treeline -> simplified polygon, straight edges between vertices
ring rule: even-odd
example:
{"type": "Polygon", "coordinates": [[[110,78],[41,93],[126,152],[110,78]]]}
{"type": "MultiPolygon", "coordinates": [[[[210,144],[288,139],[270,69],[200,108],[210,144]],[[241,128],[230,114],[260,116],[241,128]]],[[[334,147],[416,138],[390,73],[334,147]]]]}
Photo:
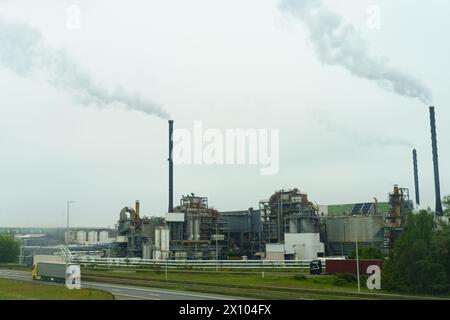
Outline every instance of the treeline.
{"type": "Polygon", "coordinates": [[[418,213],[412,214],[408,214],[404,219],[404,229],[389,256],[384,263],[382,270],[382,286],[384,290],[414,294],[450,294],[450,226],[447,224],[437,224],[433,212],[423,210],[418,213]]]}
{"type": "Polygon", "coordinates": [[[13,236],[7,235],[1,235],[0,233],[0,263],[17,263],[19,259],[20,250],[20,246],[19,242],[15,240],[13,236]]]}

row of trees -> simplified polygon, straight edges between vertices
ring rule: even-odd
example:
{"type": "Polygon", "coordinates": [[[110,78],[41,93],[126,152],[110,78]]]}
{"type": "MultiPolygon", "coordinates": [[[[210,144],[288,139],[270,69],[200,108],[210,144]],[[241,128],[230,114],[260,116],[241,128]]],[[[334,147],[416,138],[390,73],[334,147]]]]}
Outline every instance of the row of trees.
{"type": "Polygon", "coordinates": [[[0,263],[17,263],[19,259],[20,250],[20,246],[19,242],[15,240],[12,236],[6,235],[0,235],[0,263]]]}
{"type": "Polygon", "coordinates": [[[435,215],[430,211],[423,210],[418,213],[408,214],[405,218],[404,229],[400,237],[395,243],[394,248],[385,262],[382,270],[383,288],[387,290],[415,294],[443,294],[450,293],[450,225],[446,224],[438,224],[435,219],[435,215]]]}

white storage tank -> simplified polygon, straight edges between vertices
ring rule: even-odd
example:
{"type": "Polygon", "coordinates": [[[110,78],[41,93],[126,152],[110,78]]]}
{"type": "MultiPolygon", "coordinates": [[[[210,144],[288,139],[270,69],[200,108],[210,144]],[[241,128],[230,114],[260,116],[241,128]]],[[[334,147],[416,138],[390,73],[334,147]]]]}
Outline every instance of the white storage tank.
{"type": "Polygon", "coordinates": [[[157,227],[156,229],[155,227],[155,248],[157,251],[161,251],[161,229],[157,227]]]}
{"type": "Polygon", "coordinates": [[[152,254],[151,245],[149,244],[144,244],[142,248],[142,258],[145,259],[152,259],[152,254]]]}
{"type": "Polygon", "coordinates": [[[86,232],[81,230],[80,230],[76,232],[76,242],[79,244],[85,244],[86,242],[86,232]]]}
{"type": "Polygon", "coordinates": [[[109,235],[108,231],[100,231],[99,234],[99,241],[100,243],[104,243],[108,242],[109,236],[109,235]]]}
{"type": "Polygon", "coordinates": [[[200,240],[200,217],[196,216],[193,221],[194,225],[194,240],[200,240]]]}
{"type": "Polygon", "coordinates": [[[88,244],[96,244],[97,242],[97,231],[89,231],[88,234],[88,244]]]}
{"type": "Polygon", "coordinates": [[[160,246],[161,251],[169,251],[170,237],[170,230],[167,228],[162,228],[160,232],[161,238],[161,248],[160,246]]]}

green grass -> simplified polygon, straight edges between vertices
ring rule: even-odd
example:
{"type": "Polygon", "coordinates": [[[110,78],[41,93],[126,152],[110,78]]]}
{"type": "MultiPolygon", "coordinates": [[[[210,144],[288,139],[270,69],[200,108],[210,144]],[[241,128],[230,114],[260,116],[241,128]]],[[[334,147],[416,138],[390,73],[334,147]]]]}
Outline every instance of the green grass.
{"type": "Polygon", "coordinates": [[[297,299],[302,298],[325,299],[408,299],[450,298],[448,297],[427,297],[397,294],[383,290],[367,290],[364,279],[361,285],[361,294],[357,294],[357,283],[355,277],[349,277],[345,275],[312,275],[301,273],[291,274],[272,272],[266,272],[263,279],[261,274],[227,274],[210,272],[206,273],[194,273],[169,270],[167,280],[165,280],[165,270],[158,271],[152,270],[136,270],[112,269],[108,271],[101,271],[84,269],[81,274],[93,281],[117,282],[117,283],[178,289],[220,294],[242,296],[264,299],[297,299]]]}
{"type": "Polygon", "coordinates": [[[113,298],[112,294],[104,291],[93,289],[70,290],[61,285],[49,285],[31,282],[0,279],[0,300],[112,300],[113,298]]]}
{"type": "MultiPolygon", "coordinates": [[[[191,281],[224,284],[231,284],[250,285],[283,287],[313,289],[333,290],[346,291],[357,291],[357,283],[343,283],[339,286],[336,286],[337,277],[333,275],[320,275],[318,276],[306,275],[300,280],[296,274],[289,275],[283,274],[277,274],[277,272],[264,272],[264,279],[261,273],[257,274],[241,274],[207,273],[201,273],[175,272],[169,269],[168,274],[168,280],[177,281],[191,281]]],[[[83,270],[81,274],[88,275],[99,275],[112,276],[133,279],[156,280],[165,280],[165,270],[158,271],[146,270],[127,270],[127,272],[112,269],[111,271],[103,271],[99,272],[92,270],[83,270]]],[[[363,288],[362,291],[368,291],[363,288]]]]}

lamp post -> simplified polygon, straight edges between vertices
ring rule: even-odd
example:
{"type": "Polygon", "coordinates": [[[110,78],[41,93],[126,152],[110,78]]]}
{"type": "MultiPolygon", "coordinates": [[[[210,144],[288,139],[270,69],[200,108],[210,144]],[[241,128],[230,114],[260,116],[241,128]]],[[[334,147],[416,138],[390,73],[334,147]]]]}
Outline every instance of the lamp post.
{"type": "Polygon", "coordinates": [[[216,233],[215,237],[216,243],[216,272],[218,272],[218,225],[216,222],[216,233]]]}
{"type": "Polygon", "coordinates": [[[344,240],[342,244],[342,256],[344,256],[344,247],[346,239],[346,222],[344,222],[343,225],[344,236],[344,240]]]}
{"type": "Polygon", "coordinates": [[[66,235],[67,233],[66,240],[66,244],[68,247],[69,243],[69,223],[70,209],[70,205],[71,203],[75,203],[75,201],[70,200],[68,201],[67,202],[67,218],[66,235]]]}
{"type": "Polygon", "coordinates": [[[356,245],[356,254],[357,270],[357,275],[358,289],[358,293],[360,293],[360,278],[359,261],[358,245],[357,234],[356,236],[356,241],[355,239],[356,245]]]}

